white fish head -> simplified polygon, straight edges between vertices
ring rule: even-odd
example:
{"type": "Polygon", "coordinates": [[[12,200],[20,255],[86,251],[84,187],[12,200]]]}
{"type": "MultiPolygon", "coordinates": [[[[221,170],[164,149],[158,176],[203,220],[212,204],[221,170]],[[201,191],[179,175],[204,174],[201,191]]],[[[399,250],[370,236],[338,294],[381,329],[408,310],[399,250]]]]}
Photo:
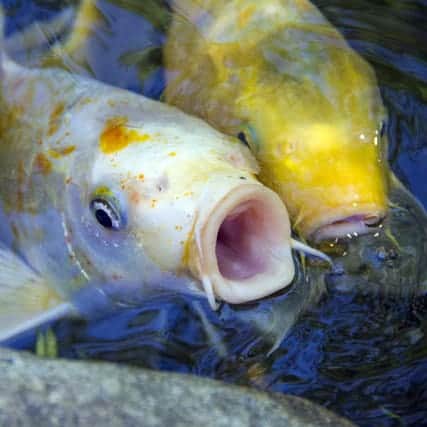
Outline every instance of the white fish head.
{"type": "Polygon", "coordinates": [[[109,114],[92,136],[97,138],[97,150],[88,170],[77,162],[78,173],[88,181],[70,191],[67,214],[73,250],[81,261],[82,268],[90,270],[92,265],[103,274],[106,281],[119,280],[147,282],[164,273],[184,276],[188,273],[197,278],[214,308],[216,298],[232,303],[241,303],[269,295],[287,286],[294,278],[294,266],[291,253],[290,224],[286,208],[276,194],[258,182],[255,176],[258,167],[248,149],[236,140],[223,135],[201,121],[180,113],[176,110],[153,103],[152,108],[138,113],[132,110],[116,115],[109,114]]]}

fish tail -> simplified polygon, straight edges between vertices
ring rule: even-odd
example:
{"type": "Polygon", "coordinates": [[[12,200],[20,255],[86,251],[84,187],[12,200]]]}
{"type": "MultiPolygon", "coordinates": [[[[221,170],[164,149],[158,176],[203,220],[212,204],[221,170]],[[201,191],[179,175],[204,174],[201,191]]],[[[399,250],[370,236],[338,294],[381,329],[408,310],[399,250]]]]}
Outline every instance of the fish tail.
{"type": "MultiPolygon", "coordinates": [[[[86,54],[89,42],[94,31],[106,23],[105,18],[101,12],[97,7],[95,0],[82,0],[77,8],[73,10],[73,13],[66,28],[69,32],[63,43],[59,41],[53,44],[44,57],[41,62],[44,67],[59,67],[76,74],[83,75],[91,75],[91,69],[86,58],[86,54]]],[[[52,33],[55,30],[56,24],[52,19],[45,27],[52,33]]]]}

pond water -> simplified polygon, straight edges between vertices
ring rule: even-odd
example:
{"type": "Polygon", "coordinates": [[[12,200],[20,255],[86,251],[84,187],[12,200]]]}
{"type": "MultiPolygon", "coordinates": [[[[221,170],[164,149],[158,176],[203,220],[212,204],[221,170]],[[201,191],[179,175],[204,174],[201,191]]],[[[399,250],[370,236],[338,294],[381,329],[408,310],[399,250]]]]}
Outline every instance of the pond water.
{"type": "MultiPolygon", "coordinates": [[[[297,277],[291,290],[256,303],[239,306],[222,305],[218,312],[213,312],[204,300],[192,296],[164,293],[137,304],[126,302],[109,317],[90,322],[61,320],[53,326],[59,341],[60,355],[64,357],[108,360],[152,368],[192,373],[267,390],[295,394],[309,398],[347,417],[360,426],[427,426],[427,257],[426,253],[427,221],[422,211],[404,191],[394,188],[391,199],[396,203],[385,225],[385,232],[378,237],[368,236],[351,241],[340,241],[327,249],[334,255],[335,267],[331,272],[315,261],[295,258],[298,268],[297,277]]],[[[394,172],[423,205],[427,207],[427,46],[427,2],[422,0],[345,1],[339,0],[317,0],[316,5],[340,29],[352,46],[374,66],[388,111],[389,161],[394,172]]],[[[99,40],[99,48],[94,50],[90,64],[96,78],[158,98],[163,82],[161,71],[155,72],[142,86],[136,69],[123,66],[118,60],[124,49],[135,50],[163,40],[163,34],[142,18],[118,7],[127,1],[104,2],[99,5],[111,22],[110,36],[99,40]],[[137,24],[145,38],[136,33],[129,37],[127,29],[137,24]]],[[[56,1],[3,0],[8,15],[7,30],[9,35],[37,20],[51,19],[65,6],[56,1]]],[[[10,343],[17,348],[32,348],[35,336],[27,335],[10,343]]]]}

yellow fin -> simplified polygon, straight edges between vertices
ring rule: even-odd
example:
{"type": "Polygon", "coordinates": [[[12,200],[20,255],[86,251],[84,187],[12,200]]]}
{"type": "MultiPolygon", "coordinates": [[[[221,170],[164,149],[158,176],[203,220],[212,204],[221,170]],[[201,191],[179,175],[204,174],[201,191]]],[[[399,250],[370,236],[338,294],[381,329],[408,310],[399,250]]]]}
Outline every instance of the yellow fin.
{"type": "Polygon", "coordinates": [[[33,328],[43,323],[54,320],[61,317],[70,315],[75,313],[75,309],[71,303],[62,301],[60,297],[54,289],[36,272],[30,267],[18,256],[9,249],[0,244],[0,342],[5,340],[25,331],[33,328]]]}

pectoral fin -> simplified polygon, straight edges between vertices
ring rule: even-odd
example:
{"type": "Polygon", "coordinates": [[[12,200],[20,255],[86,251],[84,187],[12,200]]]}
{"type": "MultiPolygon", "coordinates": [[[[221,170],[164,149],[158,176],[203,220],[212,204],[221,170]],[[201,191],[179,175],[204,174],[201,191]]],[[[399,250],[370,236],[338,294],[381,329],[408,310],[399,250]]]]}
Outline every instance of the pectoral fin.
{"type": "Polygon", "coordinates": [[[46,280],[31,268],[18,256],[9,249],[0,244],[0,342],[20,333],[52,320],[76,313],[71,303],[63,301],[55,290],[48,284],[46,280]]]}

